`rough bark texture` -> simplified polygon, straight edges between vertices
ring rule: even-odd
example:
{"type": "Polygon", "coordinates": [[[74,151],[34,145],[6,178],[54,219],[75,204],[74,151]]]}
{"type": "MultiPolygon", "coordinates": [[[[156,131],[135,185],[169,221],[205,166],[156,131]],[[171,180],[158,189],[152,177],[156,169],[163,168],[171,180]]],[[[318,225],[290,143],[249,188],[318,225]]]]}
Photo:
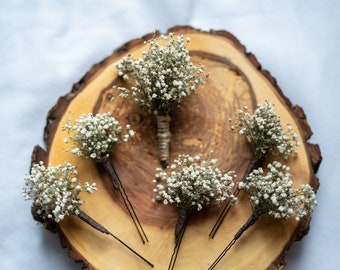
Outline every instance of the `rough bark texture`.
{"type": "MultiPolygon", "coordinates": [[[[159,167],[156,123],[153,116],[148,114],[133,102],[118,97],[119,93],[113,86],[129,86],[117,76],[114,63],[122,58],[128,52],[137,57],[148,47],[143,42],[151,37],[150,34],[138,39],[132,40],[116,50],[113,54],[94,66],[73,88],[70,93],[60,98],[48,114],[44,136],[46,144],[44,149],[37,145],[33,151],[32,162],[42,161],[55,165],[67,161],[77,165],[80,181],[97,181],[98,192],[90,196],[84,195],[84,204],[82,209],[106,228],[155,264],[154,269],[166,269],[174,247],[174,231],[178,210],[166,205],[152,203],[155,168],[159,167]],[[119,145],[112,154],[111,160],[125,187],[149,239],[149,243],[145,245],[141,243],[119,196],[112,199],[108,178],[105,173],[89,160],[81,160],[68,152],[63,140],[66,135],[60,128],[70,116],[75,119],[82,113],[102,113],[108,111],[123,124],[130,124],[136,132],[136,138],[131,142],[119,145]]],[[[224,171],[235,170],[239,176],[243,175],[251,159],[251,153],[243,137],[228,131],[229,125],[228,120],[238,108],[247,105],[252,111],[258,103],[262,103],[266,100],[275,104],[277,112],[284,123],[290,123],[299,134],[302,145],[298,148],[299,156],[288,162],[297,186],[303,183],[310,183],[316,191],[320,183],[315,175],[321,161],[321,154],[318,145],[307,143],[312,134],[301,106],[295,106],[286,98],[269,72],[262,69],[260,64],[253,54],[246,52],[245,48],[231,33],[224,31],[215,31],[205,32],[186,26],[179,26],[168,30],[191,38],[189,48],[194,63],[205,65],[210,76],[206,84],[198,88],[195,94],[183,100],[182,104],[172,113],[170,162],[180,154],[187,153],[191,155],[200,153],[218,159],[217,166],[224,171]]],[[[282,269],[285,264],[285,254],[293,242],[302,238],[309,231],[310,215],[298,222],[291,220],[274,220],[270,218],[260,218],[233,247],[215,269],[282,269]]],[[[250,205],[241,192],[239,204],[232,208],[214,239],[209,239],[208,235],[222,208],[218,209],[214,208],[204,210],[192,216],[186,230],[176,264],[176,269],[207,269],[212,262],[251,214],[250,205]]],[[[77,218],[68,217],[56,226],[48,226],[57,229],[63,246],[68,248],[70,256],[78,261],[82,261],[86,269],[150,269],[108,236],[98,232],[77,218]]]]}

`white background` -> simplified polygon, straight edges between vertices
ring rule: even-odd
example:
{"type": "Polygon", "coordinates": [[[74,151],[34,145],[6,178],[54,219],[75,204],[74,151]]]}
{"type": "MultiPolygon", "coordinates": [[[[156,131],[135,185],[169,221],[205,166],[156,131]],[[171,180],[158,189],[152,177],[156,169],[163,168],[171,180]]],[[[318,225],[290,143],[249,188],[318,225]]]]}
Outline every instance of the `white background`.
{"type": "Polygon", "coordinates": [[[320,144],[324,160],[318,173],[321,185],[317,195],[319,204],[313,215],[310,233],[300,242],[295,244],[289,252],[287,270],[298,270],[339,269],[340,217],[339,193],[340,189],[339,168],[340,66],[340,0],[312,0],[306,1],[286,0],[267,1],[205,0],[146,0],[142,1],[66,0],[55,1],[33,0],[0,1],[0,117],[1,121],[0,136],[0,268],[6,270],[25,269],[30,270],[81,269],[81,265],[68,258],[66,251],[61,248],[57,237],[36,224],[30,214],[30,202],[25,202],[21,196],[25,175],[28,171],[32,148],[37,144],[43,145],[42,135],[47,112],[55,103],[58,97],[70,91],[72,84],[78,81],[92,65],[110,54],[114,49],[130,39],[142,36],[155,28],[164,31],[172,26],[187,24],[204,30],[215,29],[225,29],[237,36],[247,49],[255,54],[263,67],[271,72],[287,97],[294,103],[302,106],[314,133],[311,142],[320,144]]]}

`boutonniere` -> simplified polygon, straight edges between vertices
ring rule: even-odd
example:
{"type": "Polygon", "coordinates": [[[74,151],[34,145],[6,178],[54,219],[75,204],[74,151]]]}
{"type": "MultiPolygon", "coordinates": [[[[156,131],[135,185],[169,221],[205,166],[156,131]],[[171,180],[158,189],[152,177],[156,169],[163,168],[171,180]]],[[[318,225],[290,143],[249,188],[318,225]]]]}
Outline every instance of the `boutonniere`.
{"type": "Polygon", "coordinates": [[[120,96],[134,99],[140,106],[145,107],[148,111],[154,115],[157,121],[157,133],[159,154],[159,158],[163,168],[167,166],[169,154],[170,136],[170,123],[171,119],[170,114],[173,109],[180,104],[181,100],[195,91],[198,86],[204,83],[208,75],[204,73],[204,66],[195,66],[192,62],[185,44],[190,42],[189,38],[185,39],[183,36],[179,36],[175,39],[174,34],[170,32],[169,36],[161,35],[158,39],[154,38],[146,42],[150,45],[149,50],[144,52],[142,57],[135,59],[129,54],[122,59],[116,66],[119,74],[124,80],[133,79],[135,83],[131,88],[120,87],[118,88],[121,92],[120,96]],[[165,43],[164,46],[159,43],[165,43]]]}

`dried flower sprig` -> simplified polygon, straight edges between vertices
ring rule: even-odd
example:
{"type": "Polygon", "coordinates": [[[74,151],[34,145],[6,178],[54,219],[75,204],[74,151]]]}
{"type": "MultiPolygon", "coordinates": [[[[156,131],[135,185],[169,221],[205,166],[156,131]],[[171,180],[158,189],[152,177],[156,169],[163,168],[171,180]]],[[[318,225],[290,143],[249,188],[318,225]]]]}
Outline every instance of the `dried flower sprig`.
{"type": "Polygon", "coordinates": [[[75,146],[71,151],[73,154],[86,159],[92,159],[97,163],[109,161],[110,154],[114,146],[115,146],[122,142],[127,142],[129,138],[134,136],[134,132],[128,124],[126,127],[126,133],[123,133],[123,128],[115,118],[110,115],[112,114],[108,112],[106,113],[93,115],[92,113],[87,114],[83,114],[72,124],[72,119],[69,119],[62,129],[68,131],[68,138],[65,138],[65,143],[68,143],[70,139],[75,146]]]}
{"type": "MultiPolygon", "coordinates": [[[[290,155],[298,155],[295,147],[300,145],[297,134],[288,123],[286,132],[282,126],[280,118],[276,113],[274,109],[274,105],[265,100],[264,105],[258,104],[258,105],[253,114],[251,114],[247,106],[244,107],[236,112],[237,117],[234,123],[231,127],[231,130],[239,129],[238,133],[243,136],[246,136],[252,151],[253,157],[249,164],[243,177],[240,182],[245,182],[250,172],[254,169],[262,165],[266,157],[270,155],[275,156],[279,155],[283,157],[284,161],[288,159],[290,155]]],[[[222,211],[209,235],[212,239],[214,237],[223,221],[230,209],[231,205],[227,203],[222,211]]],[[[238,196],[240,190],[236,189],[233,195],[238,196]]],[[[230,119],[230,123],[234,120],[230,119]]]]}
{"type": "Polygon", "coordinates": [[[113,148],[118,144],[122,142],[127,142],[130,138],[134,136],[134,132],[129,125],[126,125],[126,133],[123,133],[123,129],[118,122],[109,112],[107,113],[93,115],[92,113],[86,114],[82,114],[73,125],[70,118],[62,129],[68,132],[68,137],[63,141],[67,144],[70,140],[74,148],[70,151],[77,156],[87,159],[91,159],[102,166],[106,171],[115,190],[119,192],[134,224],[143,243],[148,242],[148,239],[144,231],[133,207],[117,173],[109,159],[113,148]]]}
{"type": "Polygon", "coordinates": [[[301,185],[300,189],[294,189],[292,176],[290,173],[290,168],[279,162],[275,161],[267,165],[268,172],[264,175],[264,171],[261,167],[251,172],[247,178],[247,182],[240,182],[238,187],[242,190],[246,190],[249,195],[249,199],[253,209],[255,216],[266,215],[276,218],[289,218],[293,215],[297,221],[298,220],[309,213],[313,211],[317,203],[315,194],[312,188],[307,184],[301,185]]]}
{"type": "Polygon", "coordinates": [[[83,201],[79,199],[79,194],[85,189],[89,194],[96,190],[96,183],[90,184],[86,181],[83,187],[78,180],[76,168],[69,163],[64,163],[63,165],[51,166],[53,165],[44,166],[43,162],[38,162],[40,163],[33,164],[30,175],[26,176],[25,181],[26,186],[23,190],[23,197],[27,200],[32,200],[34,205],[38,206],[37,213],[42,220],[48,221],[53,220],[57,223],[64,219],[65,216],[70,215],[80,215],[80,207],[83,203],[83,201]]]}
{"type": "Polygon", "coordinates": [[[157,195],[154,201],[161,201],[165,204],[173,204],[180,209],[179,216],[175,230],[175,249],[169,265],[169,269],[173,269],[175,264],[176,259],[182,238],[188,221],[189,215],[192,211],[200,211],[204,206],[213,205],[219,205],[226,200],[230,200],[233,204],[237,204],[237,199],[231,194],[231,190],[234,185],[233,180],[235,176],[233,171],[224,174],[215,166],[216,158],[209,161],[202,160],[200,154],[193,157],[186,155],[180,155],[169,168],[170,172],[157,168],[156,178],[153,182],[157,184],[154,191],[157,195]]]}
{"type": "Polygon", "coordinates": [[[254,155],[258,159],[269,154],[275,156],[280,154],[286,161],[291,154],[298,154],[294,146],[299,146],[298,136],[295,132],[290,124],[287,124],[287,130],[284,132],[280,118],[275,112],[274,105],[266,101],[263,105],[259,104],[252,115],[247,106],[237,111],[237,119],[235,123],[230,129],[239,129],[239,134],[245,136],[250,144],[254,155]]]}
{"type": "Polygon", "coordinates": [[[158,130],[157,134],[159,145],[159,159],[164,169],[168,162],[170,138],[170,113],[181,101],[183,97],[190,95],[200,85],[205,83],[205,79],[208,75],[204,73],[204,66],[195,66],[192,62],[186,44],[190,42],[189,38],[185,39],[183,36],[179,36],[175,40],[173,32],[168,35],[160,35],[159,40],[167,42],[164,46],[160,45],[157,39],[153,38],[147,42],[150,46],[148,51],[143,52],[143,57],[134,60],[130,54],[124,57],[116,66],[118,70],[118,74],[126,80],[133,78],[136,83],[131,89],[120,87],[121,96],[128,98],[133,98],[140,106],[145,107],[148,111],[156,116],[157,120],[158,130]]]}
{"type": "Polygon", "coordinates": [[[42,160],[41,162],[33,164],[29,175],[26,176],[25,181],[25,186],[23,190],[23,196],[25,200],[33,200],[32,208],[38,216],[43,225],[45,225],[51,221],[58,223],[64,219],[68,215],[74,215],[95,229],[111,236],[122,244],[149,265],[153,268],[153,264],[151,263],[135,251],[116,236],[85,213],[79,207],[84,203],[79,197],[80,193],[85,190],[89,193],[91,193],[97,189],[95,183],[90,184],[86,181],[83,187],[78,180],[76,167],[68,163],[61,164],[56,166],[48,165],[46,168],[42,160]]]}
{"type": "Polygon", "coordinates": [[[298,220],[312,212],[317,204],[315,192],[311,186],[307,184],[304,184],[298,189],[293,188],[293,181],[292,176],[290,173],[290,168],[279,162],[275,161],[267,165],[268,170],[266,174],[261,167],[252,171],[247,178],[247,182],[239,182],[239,188],[246,191],[247,191],[249,200],[251,204],[253,212],[251,216],[245,224],[241,227],[232,240],[209,268],[209,270],[214,269],[227,252],[241,236],[248,229],[257,221],[260,216],[270,216],[274,218],[283,218],[287,219],[293,217],[298,220]]]}

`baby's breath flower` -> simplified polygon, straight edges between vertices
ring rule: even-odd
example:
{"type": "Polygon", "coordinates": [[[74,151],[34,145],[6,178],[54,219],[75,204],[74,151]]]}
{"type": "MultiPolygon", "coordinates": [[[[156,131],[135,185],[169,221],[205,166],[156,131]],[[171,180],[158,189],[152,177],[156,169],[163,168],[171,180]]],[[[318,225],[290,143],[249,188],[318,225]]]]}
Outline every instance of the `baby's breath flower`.
{"type": "Polygon", "coordinates": [[[215,165],[216,160],[208,161],[202,160],[200,155],[192,157],[188,155],[179,155],[179,156],[170,167],[171,171],[168,172],[159,168],[156,175],[162,183],[158,183],[155,191],[157,194],[156,199],[162,200],[164,204],[175,204],[178,208],[186,210],[191,210],[195,209],[199,212],[205,205],[209,205],[213,204],[218,205],[228,199],[234,203],[238,200],[231,194],[231,190],[234,185],[233,180],[235,176],[233,171],[223,174],[215,165]]]}
{"type": "Polygon", "coordinates": [[[145,107],[151,112],[161,115],[167,115],[175,105],[179,103],[183,97],[187,96],[197,88],[197,86],[204,83],[207,76],[204,72],[204,66],[197,67],[191,62],[191,58],[185,44],[191,41],[179,35],[176,40],[172,32],[168,36],[162,35],[158,39],[167,41],[164,47],[154,38],[148,41],[150,46],[149,50],[144,52],[142,57],[134,60],[130,54],[124,57],[116,66],[118,70],[118,75],[125,79],[132,78],[136,80],[136,85],[129,89],[123,88],[119,88],[122,97],[132,97],[141,106],[145,107]]]}
{"type": "Polygon", "coordinates": [[[249,194],[249,198],[253,208],[254,213],[258,216],[263,215],[268,215],[277,218],[289,218],[293,216],[298,220],[313,211],[317,203],[315,194],[312,188],[307,184],[302,185],[299,189],[294,189],[292,176],[290,173],[290,168],[279,162],[275,161],[267,165],[268,172],[266,174],[262,168],[255,170],[247,176],[247,182],[239,182],[239,188],[246,190],[249,194]]]}
{"type": "Polygon", "coordinates": [[[280,118],[276,113],[272,104],[267,101],[262,105],[258,105],[253,115],[251,115],[247,106],[240,110],[237,111],[237,119],[231,129],[239,128],[239,134],[245,136],[250,143],[255,157],[260,158],[269,154],[275,155],[280,154],[282,155],[284,159],[288,159],[289,155],[297,153],[294,146],[299,146],[298,137],[291,126],[292,125],[287,124],[287,129],[286,133],[283,129],[280,118]]]}
{"type": "MultiPolygon", "coordinates": [[[[38,214],[42,219],[47,221],[52,219],[56,222],[60,222],[67,215],[78,215],[80,210],[78,209],[83,202],[78,196],[83,190],[83,188],[76,177],[77,175],[76,167],[66,162],[62,165],[52,166],[53,165],[44,166],[43,162],[40,162],[33,165],[30,173],[25,179],[25,187],[23,190],[23,196],[25,200],[32,200],[38,214]]],[[[84,187],[89,194],[96,190],[96,183],[90,184],[86,182],[84,187]]]]}
{"type": "Polygon", "coordinates": [[[75,155],[86,158],[90,158],[97,162],[102,162],[108,160],[111,151],[113,147],[121,142],[126,142],[130,137],[134,136],[134,132],[131,130],[129,125],[126,126],[127,133],[123,135],[122,128],[117,120],[109,113],[106,113],[93,115],[92,113],[86,114],[82,114],[75,122],[73,126],[71,123],[71,119],[64,125],[63,130],[67,130],[69,137],[64,140],[65,144],[71,139],[74,148],[70,151],[75,155]]]}

